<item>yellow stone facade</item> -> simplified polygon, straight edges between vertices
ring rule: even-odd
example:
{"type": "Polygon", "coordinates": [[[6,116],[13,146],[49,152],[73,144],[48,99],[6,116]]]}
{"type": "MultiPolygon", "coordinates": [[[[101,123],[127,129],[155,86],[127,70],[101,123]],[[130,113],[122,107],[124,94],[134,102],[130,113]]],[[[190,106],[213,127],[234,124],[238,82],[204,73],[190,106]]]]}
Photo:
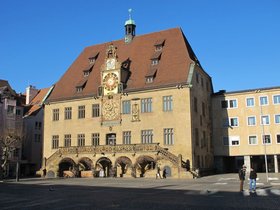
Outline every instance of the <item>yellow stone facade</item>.
{"type": "Polygon", "coordinates": [[[221,92],[216,94],[212,100],[213,122],[213,135],[214,151],[216,158],[216,163],[219,168],[225,171],[231,171],[240,167],[243,162],[249,167],[254,167],[259,171],[265,171],[265,153],[267,157],[268,172],[278,172],[279,163],[280,147],[280,90],[279,86],[274,88],[264,88],[260,89],[231,92],[221,92]],[[228,108],[222,108],[222,101],[228,101],[228,108]],[[264,136],[268,138],[268,143],[264,145],[263,140],[264,136]],[[231,168],[226,168],[228,164],[231,168]]]}

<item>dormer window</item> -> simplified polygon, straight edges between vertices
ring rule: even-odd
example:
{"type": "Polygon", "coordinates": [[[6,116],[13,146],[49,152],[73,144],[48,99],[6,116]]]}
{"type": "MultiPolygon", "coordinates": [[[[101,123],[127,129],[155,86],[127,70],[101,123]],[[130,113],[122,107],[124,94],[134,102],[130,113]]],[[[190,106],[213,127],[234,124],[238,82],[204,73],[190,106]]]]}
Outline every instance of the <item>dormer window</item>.
{"type": "Polygon", "coordinates": [[[161,51],[163,47],[162,45],[161,45],[154,46],[157,48],[154,50],[158,51],[161,51]]]}
{"type": "Polygon", "coordinates": [[[76,91],[77,93],[82,92],[83,88],[81,87],[76,87],[76,91]]]}
{"type": "Polygon", "coordinates": [[[147,77],[146,78],[146,83],[152,83],[154,78],[151,76],[147,77]]]}
{"type": "Polygon", "coordinates": [[[82,92],[87,82],[87,78],[85,78],[81,80],[76,86],[76,92],[78,93],[82,92]]]}
{"type": "Polygon", "coordinates": [[[152,83],[153,82],[155,77],[156,77],[156,74],[158,69],[156,68],[151,67],[145,76],[146,80],[146,83],[152,83]]]}
{"type": "Polygon", "coordinates": [[[152,65],[156,65],[160,62],[159,61],[158,59],[152,59],[151,65],[152,63],[152,65]]]}
{"type": "Polygon", "coordinates": [[[92,64],[94,64],[98,56],[99,52],[94,52],[96,53],[92,53],[90,57],[87,59],[89,59],[89,63],[92,64]]]}
{"type": "Polygon", "coordinates": [[[160,51],[156,52],[152,55],[151,60],[151,65],[154,66],[152,65],[157,65],[159,62],[161,55],[161,51],[159,52],[160,51]]]}
{"type": "Polygon", "coordinates": [[[89,76],[90,72],[91,72],[94,65],[94,63],[90,64],[83,70],[84,77],[85,77],[89,76]]]}
{"type": "Polygon", "coordinates": [[[90,72],[91,71],[84,71],[84,77],[85,77],[89,76],[90,72]]]}
{"type": "Polygon", "coordinates": [[[159,41],[158,39],[154,45],[155,47],[155,51],[161,51],[162,50],[164,45],[165,39],[160,39],[159,41]]]}

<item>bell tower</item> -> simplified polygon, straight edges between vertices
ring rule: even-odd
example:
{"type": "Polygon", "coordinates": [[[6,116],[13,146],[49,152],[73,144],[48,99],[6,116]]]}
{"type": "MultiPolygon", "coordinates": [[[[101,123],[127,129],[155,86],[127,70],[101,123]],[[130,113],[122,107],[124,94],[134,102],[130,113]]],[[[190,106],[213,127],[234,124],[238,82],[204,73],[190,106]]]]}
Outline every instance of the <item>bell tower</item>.
{"type": "Polygon", "coordinates": [[[128,19],[125,23],[125,43],[128,44],[130,43],[135,35],[135,30],[136,26],[135,22],[132,18],[131,15],[132,9],[130,9],[128,10],[129,14],[129,21],[128,19]]]}

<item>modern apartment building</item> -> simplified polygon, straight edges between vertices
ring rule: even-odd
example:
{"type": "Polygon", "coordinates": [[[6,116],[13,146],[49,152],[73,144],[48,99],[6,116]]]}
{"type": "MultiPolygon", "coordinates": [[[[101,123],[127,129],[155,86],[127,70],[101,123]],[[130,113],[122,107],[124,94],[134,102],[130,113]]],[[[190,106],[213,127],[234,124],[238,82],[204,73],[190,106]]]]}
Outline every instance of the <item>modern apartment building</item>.
{"type": "Polygon", "coordinates": [[[212,108],[213,142],[216,168],[220,171],[225,172],[232,172],[237,170],[244,162],[249,167],[253,167],[259,172],[265,172],[267,167],[267,172],[279,172],[280,154],[280,87],[272,87],[270,88],[264,88],[249,90],[237,91],[229,92],[221,91],[213,95],[212,100],[212,108]]]}

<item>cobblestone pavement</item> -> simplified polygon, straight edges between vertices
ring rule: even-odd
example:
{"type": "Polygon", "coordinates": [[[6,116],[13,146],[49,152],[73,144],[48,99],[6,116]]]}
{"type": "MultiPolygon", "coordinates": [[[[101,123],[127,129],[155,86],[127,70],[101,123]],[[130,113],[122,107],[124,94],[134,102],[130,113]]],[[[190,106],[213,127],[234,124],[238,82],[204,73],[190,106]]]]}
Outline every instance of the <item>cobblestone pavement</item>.
{"type": "Polygon", "coordinates": [[[80,178],[58,179],[23,179],[18,182],[12,180],[8,180],[0,183],[0,209],[18,209],[22,210],[37,209],[114,209],[118,210],[139,209],[155,210],[160,209],[168,210],[170,209],[175,210],[179,209],[190,210],[196,209],[200,210],[205,209],[211,209],[243,210],[254,209],[258,210],[265,209],[279,209],[280,203],[280,174],[269,174],[269,179],[267,183],[266,174],[258,174],[257,187],[256,193],[249,193],[248,188],[248,181],[245,182],[244,188],[244,192],[239,192],[239,182],[237,174],[224,174],[205,177],[191,180],[179,179],[170,179],[116,178],[80,178]]]}

